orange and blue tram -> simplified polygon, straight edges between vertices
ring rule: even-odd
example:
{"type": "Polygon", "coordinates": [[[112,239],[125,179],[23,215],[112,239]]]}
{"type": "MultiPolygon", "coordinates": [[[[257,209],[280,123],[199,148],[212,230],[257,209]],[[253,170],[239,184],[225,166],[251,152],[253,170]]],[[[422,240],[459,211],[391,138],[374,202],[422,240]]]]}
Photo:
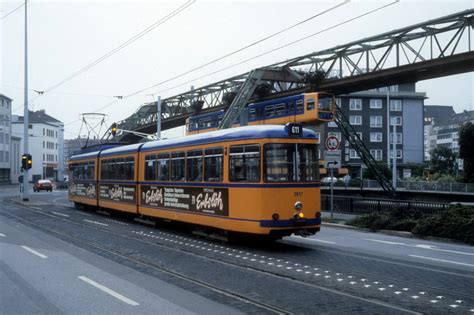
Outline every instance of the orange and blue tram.
{"type": "Polygon", "coordinates": [[[319,139],[316,133],[297,124],[288,124],[284,126],[273,125],[240,127],[184,137],[123,146],[73,156],[69,163],[70,176],[69,199],[77,205],[121,211],[148,218],[183,222],[208,233],[260,235],[276,239],[296,233],[305,236],[314,234],[319,231],[321,222],[319,168],[317,150],[319,139]]]}
{"type": "MultiPolygon", "coordinates": [[[[335,96],[332,94],[320,92],[304,93],[296,95],[249,104],[239,119],[233,123],[234,127],[241,125],[259,125],[295,123],[324,123],[334,120],[336,107],[335,96]]],[[[186,134],[189,135],[216,130],[218,127],[224,115],[224,111],[222,110],[191,116],[186,121],[186,134]]]]}

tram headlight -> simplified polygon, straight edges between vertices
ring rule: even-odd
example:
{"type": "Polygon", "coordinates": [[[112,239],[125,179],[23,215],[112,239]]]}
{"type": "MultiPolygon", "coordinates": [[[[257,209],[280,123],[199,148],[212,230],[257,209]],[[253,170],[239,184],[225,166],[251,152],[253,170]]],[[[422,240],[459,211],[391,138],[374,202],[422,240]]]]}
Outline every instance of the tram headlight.
{"type": "Polygon", "coordinates": [[[298,201],[296,203],[295,201],[294,208],[296,211],[301,211],[303,207],[303,206],[302,202],[298,201]]]}

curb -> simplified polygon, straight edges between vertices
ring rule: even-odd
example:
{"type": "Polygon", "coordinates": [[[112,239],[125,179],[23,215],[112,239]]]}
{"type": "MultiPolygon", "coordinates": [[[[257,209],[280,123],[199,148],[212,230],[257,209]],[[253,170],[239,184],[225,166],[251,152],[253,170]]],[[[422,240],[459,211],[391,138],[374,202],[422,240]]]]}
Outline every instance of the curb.
{"type": "Polygon", "coordinates": [[[344,224],[336,223],[324,223],[324,220],[321,225],[326,226],[337,228],[352,230],[370,233],[376,233],[407,238],[417,239],[424,240],[441,242],[455,244],[473,246],[469,244],[461,241],[450,239],[431,236],[426,236],[414,235],[413,233],[404,231],[384,230],[376,230],[376,231],[365,228],[361,228],[344,224]]]}

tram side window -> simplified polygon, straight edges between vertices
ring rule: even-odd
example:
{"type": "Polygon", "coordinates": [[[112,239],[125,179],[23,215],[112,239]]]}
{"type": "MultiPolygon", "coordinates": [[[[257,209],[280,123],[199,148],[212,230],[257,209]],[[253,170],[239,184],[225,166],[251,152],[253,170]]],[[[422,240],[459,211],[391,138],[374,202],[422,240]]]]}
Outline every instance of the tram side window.
{"type": "Polygon", "coordinates": [[[309,110],[314,110],[315,108],[315,102],[314,98],[308,98],[307,101],[306,109],[309,110]]]}
{"type": "Polygon", "coordinates": [[[185,178],[185,156],[184,152],[179,152],[177,153],[172,153],[171,156],[171,180],[174,181],[183,181],[185,178]]]}
{"type": "Polygon", "coordinates": [[[282,103],[275,105],[276,114],[277,116],[281,116],[286,114],[286,105],[285,103],[282,103]]]}
{"type": "Polygon", "coordinates": [[[167,154],[160,154],[157,156],[158,172],[158,180],[163,181],[168,181],[169,179],[170,157],[169,153],[165,153],[167,154]]]}
{"type": "Polygon", "coordinates": [[[314,181],[319,180],[319,162],[317,154],[316,145],[314,144],[297,144],[299,163],[298,165],[299,169],[298,173],[300,181],[314,181]]]}
{"type": "Polygon", "coordinates": [[[316,181],[318,177],[318,161],[316,153],[316,145],[312,144],[264,144],[264,171],[265,181],[270,182],[284,182],[307,181],[316,181]]]}
{"type": "Polygon", "coordinates": [[[124,162],[123,166],[124,170],[122,179],[125,180],[133,180],[134,178],[134,158],[132,157],[128,157],[124,159],[124,162]]]}
{"type": "Polygon", "coordinates": [[[106,163],[106,160],[101,160],[101,175],[100,177],[102,180],[107,178],[108,170],[108,163],[106,163]]]}
{"type": "Polygon", "coordinates": [[[241,146],[231,146],[229,156],[229,181],[236,182],[260,182],[260,149],[259,145],[243,145],[241,146]]]}
{"type": "Polygon", "coordinates": [[[108,159],[108,170],[107,179],[111,180],[115,179],[117,171],[116,173],[116,170],[117,168],[116,159],[108,159]]]}
{"type": "Polygon", "coordinates": [[[265,106],[265,117],[269,117],[274,116],[274,105],[269,105],[265,106]]]}
{"type": "Polygon", "coordinates": [[[302,113],[304,108],[303,100],[301,99],[297,101],[296,104],[296,113],[302,113]]]}
{"type": "Polygon", "coordinates": [[[296,177],[296,162],[295,164],[296,156],[296,148],[295,144],[264,144],[264,153],[265,159],[264,163],[265,175],[265,180],[269,182],[278,182],[280,181],[285,182],[290,181],[294,181],[296,177]]]}
{"type": "Polygon", "coordinates": [[[152,181],[156,180],[156,167],[155,169],[156,163],[156,155],[154,154],[150,155],[146,155],[145,158],[145,169],[144,167],[145,175],[145,180],[152,181]]]}
{"type": "Polygon", "coordinates": [[[86,169],[85,174],[85,178],[83,179],[94,180],[95,178],[95,166],[94,162],[90,162],[84,165],[86,169]]]}
{"type": "Polygon", "coordinates": [[[202,180],[203,158],[203,151],[201,150],[196,150],[194,151],[188,151],[187,153],[186,166],[187,170],[186,175],[186,181],[193,182],[203,181],[202,180]]]}
{"type": "Polygon", "coordinates": [[[222,182],[223,176],[223,148],[213,148],[205,150],[204,166],[205,173],[204,180],[208,182],[222,182]]]}
{"type": "Polygon", "coordinates": [[[125,163],[123,158],[117,158],[116,161],[116,165],[115,178],[113,178],[117,180],[121,180],[125,179],[125,163]]]}

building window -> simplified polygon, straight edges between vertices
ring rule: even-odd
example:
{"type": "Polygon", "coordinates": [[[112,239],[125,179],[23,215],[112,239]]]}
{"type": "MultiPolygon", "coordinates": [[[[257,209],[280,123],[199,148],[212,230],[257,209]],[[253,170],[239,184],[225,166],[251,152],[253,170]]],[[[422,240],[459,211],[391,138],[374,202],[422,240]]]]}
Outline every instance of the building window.
{"type": "Polygon", "coordinates": [[[402,111],[402,101],[400,100],[390,100],[390,111],[402,111]]]}
{"type": "Polygon", "coordinates": [[[362,110],[362,99],[350,99],[350,110],[362,110]]]}
{"type": "Polygon", "coordinates": [[[341,107],[342,101],[341,103],[341,98],[336,98],[335,101],[336,101],[336,105],[339,107],[341,107]]]}
{"type": "Polygon", "coordinates": [[[363,139],[362,134],[362,132],[357,132],[358,137],[359,135],[360,140],[362,140],[363,139]]]}
{"type": "Polygon", "coordinates": [[[350,118],[350,124],[355,125],[362,125],[362,116],[355,116],[351,115],[350,118]]]}
{"type": "Polygon", "coordinates": [[[370,108],[373,109],[381,109],[382,107],[382,100],[380,99],[370,99],[370,108]]]}
{"type": "Polygon", "coordinates": [[[390,125],[393,126],[393,125],[400,126],[402,125],[402,117],[400,116],[393,116],[395,117],[390,117],[390,125]]]}
{"type": "Polygon", "coordinates": [[[382,127],[382,116],[370,116],[370,127],[374,128],[378,128],[382,127]]]}
{"type": "Polygon", "coordinates": [[[2,132],[0,132],[0,144],[3,144],[4,142],[4,133],[2,132]]]}
{"type": "Polygon", "coordinates": [[[43,128],[43,136],[45,136],[45,128],[43,128]]]}
{"type": "Polygon", "coordinates": [[[357,154],[356,150],[352,149],[350,151],[349,149],[349,154],[351,159],[359,159],[359,155],[357,154]]]}
{"type": "MultiPolygon", "coordinates": [[[[396,144],[402,144],[402,133],[396,133],[396,144]]],[[[393,133],[390,133],[390,143],[393,144],[393,133]]]]}
{"type": "Polygon", "coordinates": [[[382,133],[378,132],[371,132],[370,135],[370,142],[382,142],[382,133]]]}
{"type": "Polygon", "coordinates": [[[375,160],[377,161],[381,161],[382,159],[382,150],[380,149],[373,149],[369,151],[371,152],[370,153],[375,160]]]}
{"type": "Polygon", "coordinates": [[[337,127],[337,126],[336,122],[332,121],[331,120],[328,124],[328,127],[337,127]]]}
{"type": "MultiPolygon", "coordinates": [[[[401,159],[403,155],[402,152],[401,148],[396,150],[397,154],[397,159],[401,159]]],[[[393,159],[393,151],[391,148],[390,153],[390,158],[393,159]]]]}

